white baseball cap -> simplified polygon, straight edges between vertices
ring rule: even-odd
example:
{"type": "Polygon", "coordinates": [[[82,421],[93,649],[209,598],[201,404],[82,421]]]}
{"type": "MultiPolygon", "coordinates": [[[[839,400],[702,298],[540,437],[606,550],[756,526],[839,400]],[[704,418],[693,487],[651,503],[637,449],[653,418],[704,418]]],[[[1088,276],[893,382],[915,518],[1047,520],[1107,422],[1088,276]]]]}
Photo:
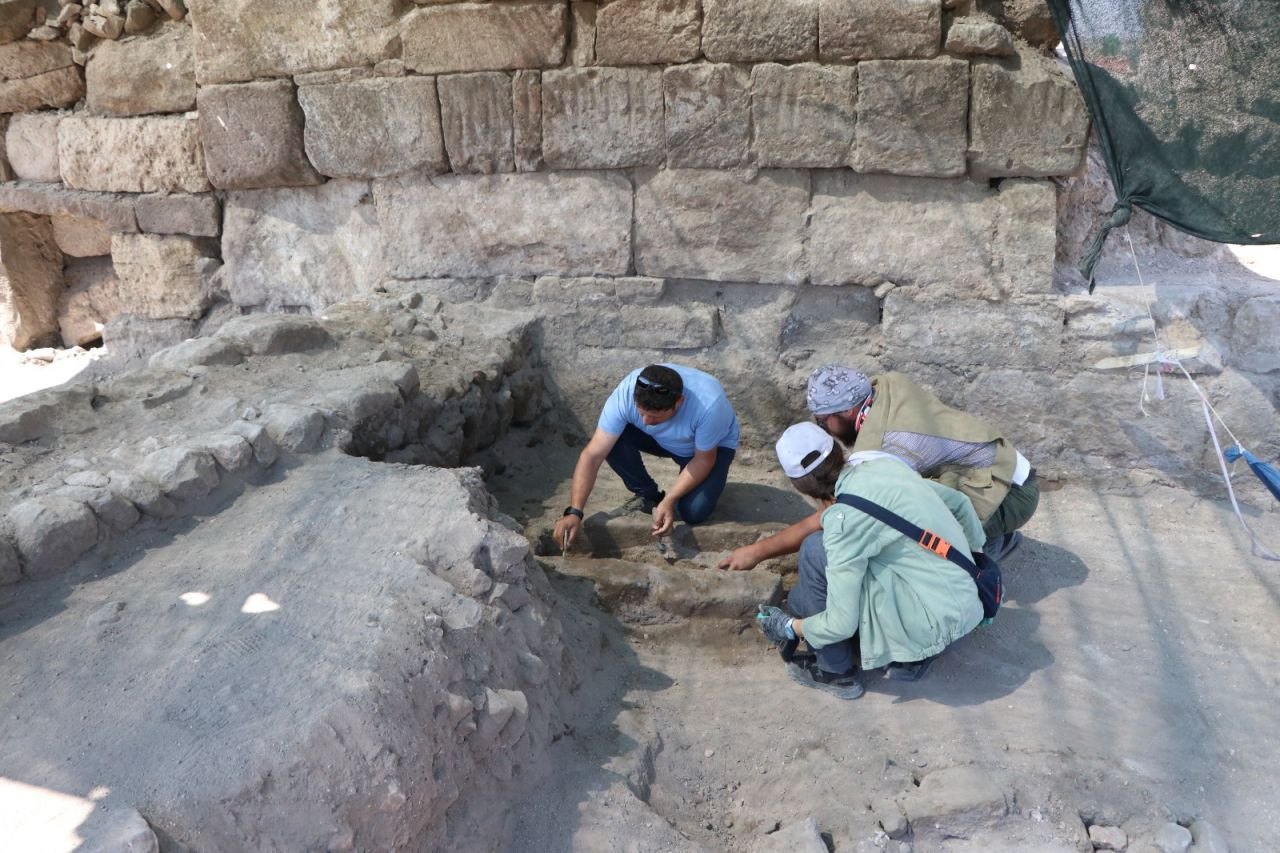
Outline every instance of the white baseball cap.
{"type": "Polygon", "coordinates": [[[788,427],[776,443],[776,451],[783,471],[789,478],[798,478],[815,470],[834,448],[834,438],[817,424],[810,422],[802,422],[788,427]],[[806,466],[803,460],[815,451],[820,455],[806,466]]]}

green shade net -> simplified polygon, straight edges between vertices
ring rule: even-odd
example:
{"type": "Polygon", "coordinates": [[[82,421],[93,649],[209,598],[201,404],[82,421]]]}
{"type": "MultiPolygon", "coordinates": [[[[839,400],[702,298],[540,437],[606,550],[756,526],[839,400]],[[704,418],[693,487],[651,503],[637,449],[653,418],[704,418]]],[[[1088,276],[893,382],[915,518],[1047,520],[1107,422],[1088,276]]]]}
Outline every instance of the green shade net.
{"type": "Polygon", "coordinates": [[[1280,0],[1048,0],[1075,76],[1092,117],[1118,202],[1081,259],[1081,268],[1090,283],[1108,231],[1127,222],[1135,205],[1183,231],[1213,241],[1241,244],[1280,244],[1280,0]]]}

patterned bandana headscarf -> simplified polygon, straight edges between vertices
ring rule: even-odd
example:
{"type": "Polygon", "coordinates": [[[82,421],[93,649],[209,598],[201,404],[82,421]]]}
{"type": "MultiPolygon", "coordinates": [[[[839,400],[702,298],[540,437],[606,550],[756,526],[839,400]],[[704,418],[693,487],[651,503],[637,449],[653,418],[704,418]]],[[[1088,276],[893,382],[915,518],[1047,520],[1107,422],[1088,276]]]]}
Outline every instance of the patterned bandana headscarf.
{"type": "Polygon", "coordinates": [[[868,377],[864,374],[846,367],[835,365],[825,365],[815,370],[808,379],[807,400],[808,406],[813,415],[825,415],[848,411],[865,403],[872,394],[872,386],[868,377]]]}

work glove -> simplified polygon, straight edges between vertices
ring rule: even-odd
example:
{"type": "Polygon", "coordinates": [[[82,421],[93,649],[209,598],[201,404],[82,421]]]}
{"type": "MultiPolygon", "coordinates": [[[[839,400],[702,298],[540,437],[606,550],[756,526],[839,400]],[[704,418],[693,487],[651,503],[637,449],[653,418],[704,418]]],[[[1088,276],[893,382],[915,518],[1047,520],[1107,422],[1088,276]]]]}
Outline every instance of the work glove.
{"type": "Polygon", "coordinates": [[[778,607],[759,604],[756,617],[759,627],[773,645],[782,646],[789,640],[795,641],[796,636],[792,627],[793,617],[778,607]]]}

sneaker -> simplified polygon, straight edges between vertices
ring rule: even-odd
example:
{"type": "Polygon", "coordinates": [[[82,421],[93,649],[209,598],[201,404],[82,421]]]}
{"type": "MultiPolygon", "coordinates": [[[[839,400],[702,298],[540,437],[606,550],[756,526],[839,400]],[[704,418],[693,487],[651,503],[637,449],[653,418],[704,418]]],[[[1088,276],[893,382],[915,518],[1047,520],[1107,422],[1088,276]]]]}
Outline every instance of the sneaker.
{"type": "Polygon", "coordinates": [[[802,664],[794,660],[786,666],[788,676],[801,685],[818,689],[842,699],[851,700],[860,697],[865,691],[856,670],[843,674],[828,673],[817,666],[816,660],[802,664]]]}
{"type": "Polygon", "coordinates": [[[892,680],[911,682],[918,681],[923,678],[937,655],[919,661],[907,663],[892,663],[887,666],[885,671],[886,677],[892,680]]]}
{"type": "Polygon", "coordinates": [[[994,538],[984,545],[984,551],[998,563],[1010,556],[1023,541],[1023,534],[1017,531],[994,538]]]}
{"type": "Polygon", "coordinates": [[[654,509],[665,497],[665,492],[659,492],[657,498],[651,498],[641,495],[634,495],[610,514],[614,516],[637,513],[652,514],[654,509]]]}

